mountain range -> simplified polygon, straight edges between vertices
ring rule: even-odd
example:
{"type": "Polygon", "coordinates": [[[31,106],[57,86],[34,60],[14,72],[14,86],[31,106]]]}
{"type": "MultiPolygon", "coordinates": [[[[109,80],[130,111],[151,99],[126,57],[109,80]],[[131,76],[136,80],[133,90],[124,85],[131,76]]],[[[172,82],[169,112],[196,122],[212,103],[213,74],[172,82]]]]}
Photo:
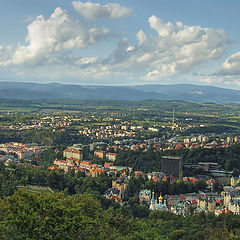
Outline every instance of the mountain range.
{"type": "Polygon", "coordinates": [[[0,82],[0,98],[21,99],[33,100],[40,99],[60,99],[64,98],[75,99],[88,99],[129,100],[133,101],[150,99],[163,100],[181,100],[194,102],[207,103],[211,102],[220,104],[225,103],[240,103],[240,90],[236,90],[209,86],[205,86],[186,84],[160,85],[146,85],[124,86],[110,86],[88,85],[76,85],[70,84],[50,83],[46,84],[22,82],[0,82]]]}

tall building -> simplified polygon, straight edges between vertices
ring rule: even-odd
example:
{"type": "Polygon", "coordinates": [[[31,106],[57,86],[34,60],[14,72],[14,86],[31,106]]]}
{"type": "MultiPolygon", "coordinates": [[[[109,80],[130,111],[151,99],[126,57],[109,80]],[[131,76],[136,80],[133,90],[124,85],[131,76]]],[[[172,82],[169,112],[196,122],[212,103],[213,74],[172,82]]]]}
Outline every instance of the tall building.
{"type": "Polygon", "coordinates": [[[173,128],[175,125],[175,110],[173,109],[172,123],[173,128]]]}
{"type": "Polygon", "coordinates": [[[183,161],[182,157],[168,156],[163,156],[162,159],[162,170],[166,175],[170,176],[174,176],[178,178],[182,175],[182,169],[183,161]]]}

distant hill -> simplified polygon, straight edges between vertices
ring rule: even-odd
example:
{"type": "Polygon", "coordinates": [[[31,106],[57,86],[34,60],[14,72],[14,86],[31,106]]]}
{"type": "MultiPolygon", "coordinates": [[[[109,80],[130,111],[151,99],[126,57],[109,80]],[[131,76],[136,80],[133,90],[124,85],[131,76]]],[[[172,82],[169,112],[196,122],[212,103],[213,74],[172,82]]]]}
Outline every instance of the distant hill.
{"type": "Polygon", "coordinates": [[[39,99],[59,99],[63,98],[82,99],[90,99],[129,100],[133,101],[150,99],[163,100],[180,100],[196,102],[231,103],[240,103],[240,90],[236,90],[207,86],[203,86],[187,84],[161,85],[147,85],[125,86],[108,86],[86,85],[61,84],[57,83],[41,84],[37,83],[15,82],[0,82],[0,98],[21,99],[26,99],[30,100],[39,99]]]}
{"type": "Polygon", "coordinates": [[[137,89],[146,92],[150,92],[154,91],[156,93],[164,94],[170,97],[170,99],[179,100],[191,101],[196,102],[203,102],[226,103],[239,103],[240,101],[240,90],[235,90],[229,89],[210,86],[204,86],[188,84],[174,84],[172,85],[145,85],[133,86],[134,89],[137,89]]]}

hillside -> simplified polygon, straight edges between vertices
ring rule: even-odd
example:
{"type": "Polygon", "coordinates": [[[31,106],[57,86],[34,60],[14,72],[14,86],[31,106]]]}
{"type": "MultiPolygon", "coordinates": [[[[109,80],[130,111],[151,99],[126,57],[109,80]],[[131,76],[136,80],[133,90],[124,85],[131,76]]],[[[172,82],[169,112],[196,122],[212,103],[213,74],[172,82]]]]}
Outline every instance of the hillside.
{"type": "Polygon", "coordinates": [[[165,85],[147,85],[125,86],[108,86],[86,85],[61,84],[57,83],[42,84],[36,83],[6,82],[0,82],[0,98],[15,99],[25,99],[29,100],[40,99],[58,99],[62,98],[81,99],[89,100],[90,99],[127,100],[134,101],[151,99],[162,100],[179,100],[195,102],[202,102],[206,103],[210,102],[217,103],[240,103],[240,90],[236,90],[221,88],[210,86],[205,86],[185,84],[165,85]]]}

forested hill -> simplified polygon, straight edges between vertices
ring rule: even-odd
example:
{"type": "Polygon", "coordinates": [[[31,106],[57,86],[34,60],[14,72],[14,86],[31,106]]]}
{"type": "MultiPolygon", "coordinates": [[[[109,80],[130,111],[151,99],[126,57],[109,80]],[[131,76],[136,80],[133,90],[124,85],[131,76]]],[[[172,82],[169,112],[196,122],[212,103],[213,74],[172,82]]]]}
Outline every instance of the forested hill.
{"type": "Polygon", "coordinates": [[[67,84],[51,83],[47,84],[16,82],[0,82],[0,98],[4,98],[27,99],[31,100],[36,99],[57,99],[61,98],[84,99],[98,99],[121,100],[129,100],[133,101],[150,99],[165,100],[180,100],[196,102],[232,103],[240,103],[240,90],[227,89],[210,86],[203,86],[187,84],[159,85],[147,85],[125,86],[111,86],[89,85],[79,85],[67,84]]]}
{"type": "Polygon", "coordinates": [[[215,239],[222,240],[239,239],[239,215],[223,214],[218,217],[211,215],[200,214],[200,215],[182,217],[166,212],[151,212],[148,217],[140,218],[125,217],[123,213],[115,211],[111,208],[104,210],[98,201],[92,197],[85,195],[78,195],[66,197],[62,194],[55,194],[51,195],[43,194],[38,195],[24,191],[20,191],[7,198],[0,199],[0,236],[2,240],[17,239],[27,239],[36,240],[53,239],[100,240],[104,239],[109,240],[143,240],[147,239],[152,240],[156,239],[169,240],[183,239],[188,240],[205,240],[215,239]]]}

